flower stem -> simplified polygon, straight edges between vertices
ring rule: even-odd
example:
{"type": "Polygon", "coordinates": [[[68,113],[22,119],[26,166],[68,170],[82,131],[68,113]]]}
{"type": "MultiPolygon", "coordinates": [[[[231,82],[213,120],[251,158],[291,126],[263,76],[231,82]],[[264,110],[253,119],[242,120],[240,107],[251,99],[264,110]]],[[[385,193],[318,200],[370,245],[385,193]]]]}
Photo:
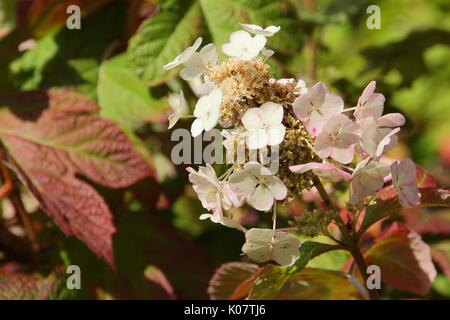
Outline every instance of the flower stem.
{"type": "Polygon", "coordinates": [[[380,298],[376,289],[368,289],[367,286],[368,275],[367,274],[367,266],[361,251],[356,241],[353,247],[350,251],[358,268],[363,279],[371,300],[377,300],[380,298]]]}
{"type": "MultiPolygon", "coordinates": [[[[358,243],[358,239],[355,233],[353,236],[347,229],[344,222],[339,214],[339,208],[334,204],[326,191],[323,186],[320,180],[317,176],[314,176],[313,181],[314,185],[318,191],[321,197],[325,202],[329,208],[335,211],[343,227],[340,228],[341,233],[346,240],[343,244],[347,250],[351,253],[363,279],[366,285],[367,283],[368,276],[367,273],[367,267],[362,253],[359,247],[358,243]]],[[[379,299],[378,293],[375,288],[371,290],[368,290],[370,298],[373,300],[379,299]]]]}

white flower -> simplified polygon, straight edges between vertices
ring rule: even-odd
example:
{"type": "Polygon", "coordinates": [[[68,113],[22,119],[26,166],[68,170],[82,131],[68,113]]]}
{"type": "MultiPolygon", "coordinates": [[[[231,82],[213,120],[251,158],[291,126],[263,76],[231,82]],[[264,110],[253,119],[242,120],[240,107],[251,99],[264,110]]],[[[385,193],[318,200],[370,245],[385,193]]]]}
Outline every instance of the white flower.
{"type": "Polygon", "coordinates": [[[253,37],[247,32],[242,30],[233,32],[230,36],[230,42],[222,45],[222,50],[226,55],[237,58],[243,60],[249,61],[256,57],[263,48],[266,43],[266,38],[261,35],[257,35],[253,37]]]}
{"type": "Polygon", "coordinates": [[[299,254],[300,241],[293,235],[287,232],[269,229],[252,228],[246,232],[246,242],[242,248],[243,253],[247,254],[249,258],[257,262],[264,262],[271,259],[281,265],[288,266],[292,265],[299,258],[300,252],[299,254]]]}
{"type": "Polygon", "coordinates": [[[244,165],[244,170],[234,173],[230,176],[228,181],[232,190],[239,195],[245,197],[247,202],[256,209],[262,211],[268,211],[273,206],[274,200],[283,200],[287,194],[287,188],[280,179],[272,174],[269,169],[256,162],[249,162],[244,165]]]}
{"type": "Polygon", "coordinates": [[[168,103],[172,110],[168,117],[169,123],[168,129],[170,129],[176,124],[179,119],[181,114],[187,111],[188,107],[187,103],[185,99],[182,91],[181,90],[179,94],[170,94],[168,98],[168,103]]]}
{"type": "Polygon", "coordinates": [[[227,217],[222,217],[222,219],[218,219],[215,215],[209,214],[203,214],[198,218],[201,220],[209,219],[213,222],[215,223],[219,223],[227,227],[237,229],[245,233],[247,231],[241,224],[234,220],[227,217]]]}
{"type": "Polygon", "coordinates": [[[243,24],[241,23],[242,28],[249,32],[254,34],[257,35],[261,35],[267,37],[271,37],[276,33],[282,28],[279,26],[270,26],[263,29],[261,26],[253,24],[243,24]]]}
{"type": "Polygon", "coordinates": [[[200,96],[206,95],[210,93],[216,86],[217,84],[206,75],[203,78],[203,82],[197,87],[197,91],[196,94],[198,94],[200,96]]]}
{"type": "Polygon", "coordinates": [[[186,80],[190,80],[195,78],[201,75],[208,64],[213,65],[217,63],[218,56],[216,48],[214,44],[208,44],[199,51],[201,52],[194,52],[188,60],[184,62],[185,68],[181,70],[180,75],[182,79],[186,80]]]}
{"type": "Polygon", "coordinates": [[[269,49],[268,49],[264,47],[265,48],[261,49],[261,54],[267,58],[269,58],[274,55],[275,52],[273,50],[269,49]]]}
{"type": "Polygon", "coordinates": [[[321,132],[324,122],[333,115],[341,113],[344,105],[343,100],[336,94],[329,93],[327,88],[324,83],[319,82],[307,91],[307,93],[296,98],[293,104],[293,109],[297,117],[305,126],[309,134],[313,136],[317,136],[321,132]]]}
{"type": "Polygon", "coordinates": [[[303,95],[304,95],[308,93],[308,89],[304,80],[300,79],[297,83],[296,87],[294,88],[298,89],[300,94],[303,95]]]}
{"type": "Polygon", "coordinates": [[[411,159],[405,159],[398,162],[396,161],[392,163],[391,168],[393,186],[396,190],[400,201],[403,207],[408,207],[415,206],[420,204],[420,197],[421,195],[417,186],[416,179],[416,166],[411,159]]]}
{"type": "Polygon", "coordinates": [[[192,123],[191,130],[192,136],[195,137],[201,134],[203,130],[208,131],[215,127],[218,122],[220,115],[220,109],[222,98],[222,93],[220,88],[216,87],[207,95],[203,96],[198,100],[194,111],[194,115],[197,119],[192,123]]]}
{"type": "Polygon", "coordinates": [[[311,170],[318,176],[329,180],[334,182],[338,182],[344,178],[347,179],[351,179],[352,175],[330,164],[311,162],[309,163],[292,166],[289,167],[290,170],[295,173],[303,173],[307,171],[311,170]]]}
{"type": "Polygon", "coordinates": [[[191,46],[187,48],[171,62],[170,62],[163,67],[164,70],[168,70],[178,66],[179,65],[184,63],[189,60],[196,51],[200,46],[202,42],[202,38],[200,37],[199,37],[192,46],[191,46]]]}
{"type": "Polygon", "coordinates": [[[215,218],[219,221],[223,220],[222,205],[227,209],[231,208],[231,204],[228,198],[224,195],[219,181],[218,180],[215,172],[211,165],[207,164],[206,167],[199,167],[198,171],[196,171],[192,168],[188,166],[187,170],[189,173],[189,180],[192,184],[194,189],[198,195],[198,197],[201,202],[203,207],[208,210],[213,212],[215,218]]]}
{"type": "Polygon", "coordinates": [[[220,134],[226,139],[223,141],[223,145],[226,150],[226,159],[227,163],[236,164],[244,164],[246,160],[246,149],[247,133],[243,127],[237,127],[233,129],[223,129],[220,134]]]}
{"type": "Polygon", "coordinates": [[[359,203],[365,197],[373,194],[383,186],[384,182],[384,178],[388,175],[390,170],[388,165],[384,163],[373,161],[372,162],[370,157],[369,157],[359,163],[355,169],[352,180],[350,186],[350,203],[355,204],[359,203]]]}
{"type": "Polygon", "coordinates": [[[359,128],[357,124],[349,119],[348,117],[342,114],[336,114],[327,120],[323,127],[322,132],[317,136],[314,148],[317,154],[323,159],[330,157],[344,164],[352,161],[354,154],[354,144],[358,142],[360,138],[358,134],[359,128]]]}
{"type": "Polygon", "coordinates": [[[248,133],[248,149],[258,149],[263,148],[268,145],[272,146],[280,144],[283,141],[285,133],[285,128],[282,122],[284,111],[282,105],[271,102],[266,102],[258,108],[251,108],[246,111],[241,120],[248,133]]]}

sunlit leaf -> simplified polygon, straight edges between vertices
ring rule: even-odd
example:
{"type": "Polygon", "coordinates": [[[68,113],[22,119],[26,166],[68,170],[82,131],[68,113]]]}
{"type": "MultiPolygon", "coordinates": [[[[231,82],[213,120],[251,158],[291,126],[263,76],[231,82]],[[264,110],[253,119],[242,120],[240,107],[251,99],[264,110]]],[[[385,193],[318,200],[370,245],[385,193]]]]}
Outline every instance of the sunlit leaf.
{"type": "Polygon", "coordinates": [[[436,275],[436,271],[431,259],[430,247],[421,239],[420,235],[407,229],[407,228],[394,224],[389,231],[377,239],[373,245],[365,252],[364,257],[368,265],[376,265],[380,267],[382,281],[396,289],[410,292],[421,295],[425,295],[429,289],[436,275]]]}
{"type": "Polygon", "coordinates": [[[255,264],[239,262],[231,262],[221,265],[215,272],[209,283],[208,293],[212,299],[227,299],[232,300],[245,298],[248,294],[258,273],[261,268],[255,264]]]}
{"type": "Polygon", "coordinates": [[[139,155],[124,133],[112,122],[96,115],[76,112],[94,109],[93,103],[78,94],[58,90],[43,93],[35,92],[22,93],[3,100],[10,108],[0,109],[0,137],[13,159],[12,165],[18,170],[19,174],[39,201],[43,209],[50,215],[66,234],[75,236],[86,243],[98,256],[113,264],[112,235],[115,231],[112,221],[112,216],[106,204],[99,194],[90,186],[77,178],[75,174],[81,174],[100,184],[115,188],[127,186],[142,178],[150,176],[152,172],[139,155]],[[32,121],[24,121],[30,119],[29,109],[23,107],[24,103],[30,99],[36,103],[36,94],[42,98],[40,102],[46,109],[34,108],[32,121]]]}

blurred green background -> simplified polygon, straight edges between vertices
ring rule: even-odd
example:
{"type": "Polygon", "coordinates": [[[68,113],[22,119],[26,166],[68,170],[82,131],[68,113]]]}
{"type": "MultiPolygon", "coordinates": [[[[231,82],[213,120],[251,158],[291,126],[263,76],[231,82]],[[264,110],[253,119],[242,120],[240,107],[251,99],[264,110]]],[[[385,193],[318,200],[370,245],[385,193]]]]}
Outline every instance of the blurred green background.
{"type": "MultiPolygon", "coordinates": [[[[228,39],[229,33],[239,29],[238,22],[281,26],[283,30],[268,40],[268,46],[277,52],[269,62],[276,77],[304,79],[309,87],[318,81],[323,81],[334,91],[342,95],[347,107],[354,106],[363,88],[372,80],[377,80],[377,90],[386,96],[385,112],[402,112],[407,118],[407,124],[402,131],[399,145],[388,154],[395,159],[411,157],[434,175],[442,186],[450,186],[450,2],[446,0],[353,1],[349,0],[203,0],[101,1],[3,0],[0,4],[0,95],[20,90],[62,87],[75,90],[98,102],[102,108],[100,114],[118,123],[134,142],[145,157],[154,157],[160,181],[146,179],[127,189],[111,190],[95,185],[114,213],[117,233],[114,237],[117,271],[113,271],[76,239],[66,237],[49,218],[30,201],[30,212],[44,249],[37,254],[21,247],[26,238],[17,231],[12,245],[3,244],[0,248],[0,264],[15,261],[28,273],[47,275],[56,266],[63,264],[77,264],[82,268],[84,285],[81,291],[64,293],[61,297],[82,298],[171,298],[161,285],[161,270],[172,285],[178,298],[207,298],[206,287],[214,269],[225,262],[239,260],[243,238],[240,232],[197,219],[204,210],[189,187],[185,167],[171,165],[170,158],[171,142],[166,120],[168,109],[167,94],[183,89],[192,110],[196,99],[190,84],[181,81],[174,72],[166,72],[161,68],[199,36],[219,46],[228,39]],[[68,30],[65,25],[68,15],[65,11],[68,4],[79,4],[82,13],[81,30],[68,30]],[[380,7],[380,29],[368,29],[367,20],[373,14],[366,11],[370,4],[380,7]]],[[[440,273],[430,297],[450,298],[450,281],[440,273]]],[[[247,225],[266,225],[271,219],[243,209],[242,218],[247,225]]],[[[321,262],[338,269],[346,257],[330,257],[321,262]]],[[[430,242],[448,239],[447,235],[424,235],[430,242]]],[[[388,297],[408,297],[405,293],[388,292],[388,297]]],[[[7,220],[8,205],[3,202],[3,221],[7,220]]],[[[190,123],[182,122],[176,126],[189,128],[190,123]]]]}

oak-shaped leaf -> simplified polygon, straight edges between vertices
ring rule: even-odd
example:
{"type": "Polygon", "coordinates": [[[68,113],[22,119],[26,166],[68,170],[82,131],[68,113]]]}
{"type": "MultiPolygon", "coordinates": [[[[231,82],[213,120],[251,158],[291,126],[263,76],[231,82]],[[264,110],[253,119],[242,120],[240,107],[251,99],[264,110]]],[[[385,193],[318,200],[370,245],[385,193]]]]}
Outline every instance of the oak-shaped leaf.
{"type": "Polygon", "coordinates": [[[211,299],[216,300],[225,300],[223,299],[232,300],[241,299],[247,297],[252,286],[261,268],[257,264],[241,262],[229,262],[231,263],[226,263],[220,266],[215,272],[209,283],[208,292],[211,299]]]}
{"type": "Polygon", "coordinates": [[[112,215],[102,197],[89,185],[75,176],[80,174],[99,184],[114,188],[127,187],[142,178],[151,176],[153,173],[137,152],[131,142],[115,123],[94,114],[79,111],[93,110],[92,102],[77,94],[59,90],[45,92],[41,94],[41,104],[46,104],[49,108],[44,108],[33,118],[29,118],[25,108],[21,106],[25,100],[37,101],[30,98],[38,94],[34,92],[27,92],[16,96],[15,100],[10,98],[0,100],[0,105],[11,107],[0,109],[0,138],[10,157],[10,163],[16,170],[22,180],[29,188],[44,209],[67,235],[72,235],[85,242],[92,251],[113,266],[112,235],[115,231],[112,221],[112,215]]]}
{"type": "Polygon", "coordinates": [[[380,267],[382,281],[396,289],[406,291],[420,295],[425,295],[430,288],[433,281],[436,276],[436,270],[433,264],[432,260],[430,247],[423,241],[418,233],[414,232],[403,226],[394,223],[388,231],[377,239],[373,245],[365,252],[364,257],[368,265],[376,265],[380,267]]]}

